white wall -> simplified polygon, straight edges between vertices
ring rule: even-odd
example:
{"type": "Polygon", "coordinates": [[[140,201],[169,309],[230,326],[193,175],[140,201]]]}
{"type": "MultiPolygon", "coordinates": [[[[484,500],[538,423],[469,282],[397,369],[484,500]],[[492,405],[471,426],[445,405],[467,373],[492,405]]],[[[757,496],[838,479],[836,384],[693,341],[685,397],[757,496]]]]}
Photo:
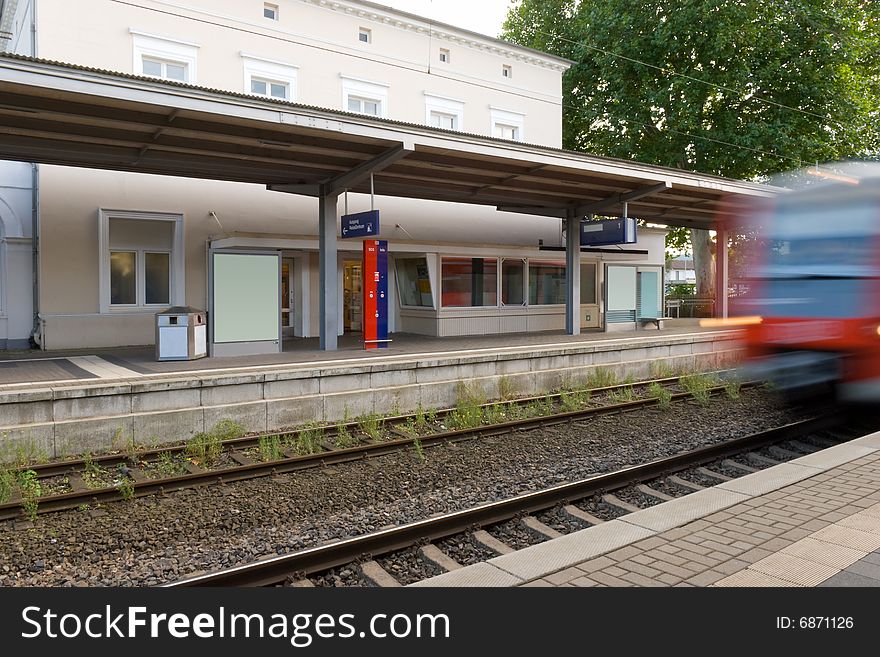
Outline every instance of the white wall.
{"type": "Polygon", "coordinates": [[[0,347],[23,348],[27,346],[33,323],[33,310],[32,243],[31,239],[32,225],[32,187],[33,165],[23,163],[0,161],[0,347]]]}
{"type": "Polygon", "coordinates": [[[246,93],[242,53],[298,67],[298,102],[343,110],[342,75],[388,85],[388,118],[422,124],[426,122],[426,93],[465,102],[463,131],[489,135],[491,107],[525,114],[525,141],[558,148],[562,138],[562,72],[568,65],[515,46],[453,30],[439,30],[426,21],[403,19],[392,10],[366,10],[356,2],[317,3],[306,0],[275,0],[281,9],[278,22],[262,18],[263,3],[255,0],[189,0],[185,2],[142,0],[136,6],[104,0],[38,0],[39,51],[41,57],[135,74],[132,30],[197,46],[197,85],[246,93]],[[364,44],[358,41],[359,27],[372,29],[372,43],[364,44]],[[439,48],[450,49],[451,60],[447,65],[439,61],[439,48]],[[513,78],[502,77],[503,64],[513,66],[513,78]]]}

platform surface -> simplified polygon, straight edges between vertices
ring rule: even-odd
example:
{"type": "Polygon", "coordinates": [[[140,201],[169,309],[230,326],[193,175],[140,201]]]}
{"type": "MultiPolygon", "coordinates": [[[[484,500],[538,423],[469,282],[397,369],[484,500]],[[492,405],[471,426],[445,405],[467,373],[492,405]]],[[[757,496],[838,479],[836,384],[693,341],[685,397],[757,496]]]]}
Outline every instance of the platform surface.
{"type": "Polygon", "coordinates": [[[420,582],[415,586],[543,586],[547,587],[642,586],[791,587],[840,586],[880,586],[880,432],[773,467],[519,551],[420,582]]]}
{"type": "Polygon", "coordinates": [[[293,338],[284,340],[284,352],[257,356],[227,357],[212,357],[189,361],[156,361],[154,347],[139,347],[67,351],[53,351],[0,352],[0,388],[36,383],[51,384],[96,380],[104,382],[135,379],[241,372],[258,369],[273,369],[298,366],[315,368],[353,364],[403,362],[435,357],[450,357],[509,352],[527,353],[533,350],[547,350],[555,348],[624,345],[636,348],[649,344],[711,334],[722,335],[731,333],[693,327],[680,327],[661,330],[640,330],[625,332],[590,332],[572,336],[559,332],[439,338],[407,334],[395,334],[388,349],[365,350],[359,336],[342,336],[339,341],[339,349],[331,352],[318,350],[318,339],[293,338]]]}

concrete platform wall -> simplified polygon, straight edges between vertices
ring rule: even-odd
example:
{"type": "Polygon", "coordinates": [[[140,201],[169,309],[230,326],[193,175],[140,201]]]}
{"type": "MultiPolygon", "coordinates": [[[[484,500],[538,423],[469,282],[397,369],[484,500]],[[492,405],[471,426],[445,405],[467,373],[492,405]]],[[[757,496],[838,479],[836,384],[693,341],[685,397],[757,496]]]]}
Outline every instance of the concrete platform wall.
{"type": "Polygon", "coordinates": [[[630,345],[595,342],[562,347],[542,347],[450,357],[438,356],[317,368],[293,364],[289,369],[216,375],[182,375],[178,377],[133,379],[112,383],[23,388],[0,393],[0,456],[8,459],[23,455],[53,457],[110,450],[131,442],[148,445],[184,440],[224,419],[232,419],[251,431],[273,431],[317,421],[333,421],[373,413],[386,414],[455,406],[460,381],[481,389],[489,400],[498,398],[500,385],[521,395],[541,394],[582,381],[602,367],[622,378],[647,379],[661,365],[680,371],[728,367],[740,357],[741,347],[734,337],[717,333],[667,336],[630,345]]]}

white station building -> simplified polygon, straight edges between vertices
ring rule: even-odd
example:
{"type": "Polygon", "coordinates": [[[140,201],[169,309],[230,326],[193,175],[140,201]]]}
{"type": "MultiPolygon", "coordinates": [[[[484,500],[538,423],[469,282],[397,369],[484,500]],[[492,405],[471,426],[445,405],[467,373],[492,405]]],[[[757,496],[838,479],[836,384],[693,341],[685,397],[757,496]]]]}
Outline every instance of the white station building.
{"type": "Polygon", "coordinates": [[[768,195],[759,185],[562,151],[562,78],[572,62],[369,2],[354,0],[76,0],[0,0],[0,251],[0,348],[84,349],[154,343],[156,313],[175,305],[207,309],[212,355],[240,355],[275,351],[296,338],[320,337],[321,349],[335,349],[338,336],[362,331],[362,244],[339,236],[339,214],[375,209],[381,212],[381,238],[389,241],[389,331],[436,336],[636,328],[639,317],[663,314],[664,230],[639,227],[637,244],[583,250],[565,240],[585,215],[628,215],[654,222],[703,227],[713,225],[725,195],[768,195]]]}

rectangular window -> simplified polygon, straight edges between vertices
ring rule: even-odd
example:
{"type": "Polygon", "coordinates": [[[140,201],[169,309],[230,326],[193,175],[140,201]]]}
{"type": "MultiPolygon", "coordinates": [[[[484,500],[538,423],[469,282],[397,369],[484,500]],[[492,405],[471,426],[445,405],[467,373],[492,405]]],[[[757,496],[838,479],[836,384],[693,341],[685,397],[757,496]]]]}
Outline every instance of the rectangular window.
{"type": "Polygon", "coordinates": [[[565,279],[566,269],[564,262],[541,261],[535,261],[529,260],[529,305],[543,305],[566,304],[566,283],[565,279]]]}
{"type": "Polygon", "coordinates": [[[273,4],[265,3],[263,11],[264,18],[278,21],[278,6],[273,4]]]}
{"type": "Polygon", "coordinates": [[[507,305],[523,305],[525,296],[524,292],[525,286],[525,261],[520,259],[504,259],[502,262],[502,304],[507,305]]]}
{"type": "Polygon", "coordinates": [[[288,83],[253,77],[251,79],[251,93],[258,95],[279,99],[286,100],[290,98],[288,83]]]}
{"type": "Polygon", "coordinates": [[[440,51],[440,62],[445,63],[450,63],[451,59],[451,54],[449,50],[441,48],[440,51]]]}
{"type": "Polygon", "coordinates": [[[431,124],[436,127],[451,130],[457,130],[457,116],[453,114],[443,113],[444,112],[430,111],[431,120],[431,124]]]}
{"type": "Polygon", "coordinates": [[[596,281],[596,264],[592,263],[582,263],[580,267],[580,292],[581,304],[597,304],[596,281]]]}
{"type": "Polygon", "coordinates": [[[147,305],[158,304],[169,305],[170,293],[170,253],[144,253],[144,262],[145,300],[147,305]]]}
{"type": "Polygon", "coordinates": [[[443,307],[480,307],[497,306],[497,286],[498,264],[497,259],[467,258],[442,258],[441,290],[442,302],[443,307]]]}
{"type": "Polygon", "coordinates": [[[136,291],[136,252],[111,252],[110,257],[110,302],[114,305],[137,305],[136,291]]]}
{"type": "Polygon", "coordinates": [[[197,82],[197,57],[199,48],[198,44],[155,36],[143,33],[130,29],[132,40],[133,70],[134,74],[193,84],[197,82]]]}
{"type": "Polygon", "coordinates": [[[360,28],[358,37],[360,42],[368,44],[372,42],[372,31],[367,28],[360,28]]]}
{"type": "Polygon", "coordinates": [[[518,127],[501,123],[495,123],[493,129],[493,137],[513,141],[518,141],[520,133],[518,127]]]}
{"type": "Polygon", "coordinates": [[[381,112],[381,102],[377,100],[353,96],[348,96],[348,110],[355,113],[365,114],[375,116],[380,116],[381,112]]]}
{"type": "Polygon", "coordinates": [[[143,71],[144,75],[182,82],[187,82],[187,64],[179,62],[175,62],[145,57],[143,59],[143,71]]]}
{"type": "Polygon", "coordinates": [[[127,216],[108,217],[102,212],[101,221],[107,223],[106,243],[109,251],[103,260],[108,268],[105,280],[109,282],[109,292],[102,302],[103,313],[114,307],[129,307],[142,308],[173,305],[172,281],[183,274],[172,275],[173,255],[175,248],[175,239],[177,221],[142,219],[143,213],[120,213],[127,216]]]}
{"type": "Polygon", "coordinates": [[[510,65],[503,65],[502,70],[502,74],[504,78],[508,78],[508,79],[512,78],[512,66],[510,65]]]}
{"type": "Polygon", "coordinates": [[[422,307],[433,308],[432,290],[428,266],[426,258],[407,258],[396,260],[397,279],[401,306],[422,307]]]}

